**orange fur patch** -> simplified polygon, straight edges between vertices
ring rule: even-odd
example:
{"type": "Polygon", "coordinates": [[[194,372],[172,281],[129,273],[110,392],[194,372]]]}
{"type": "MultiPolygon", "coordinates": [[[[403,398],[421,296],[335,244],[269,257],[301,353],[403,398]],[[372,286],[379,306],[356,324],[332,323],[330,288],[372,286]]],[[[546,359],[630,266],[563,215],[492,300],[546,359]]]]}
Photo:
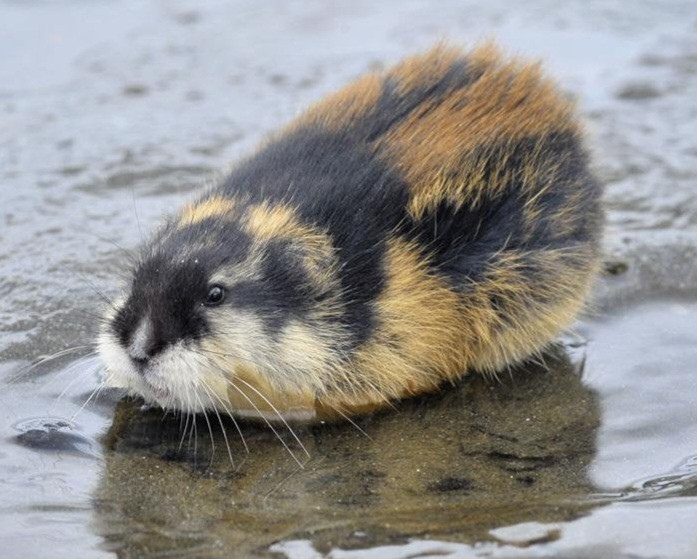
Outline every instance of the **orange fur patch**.
{"type": "Polygon", "coordinates": [[[351,405],[365,404],[366,397],[369,402],[384,403],[385,398],[393,398],[433,389],[445,378],[463,374],[467,366],[465,340],[459,298],[444,281],[428,271],[427,263],[416,244],[392,238],[388,243],[386,269],[386,284],[375,304],[377,329],[369,341],[358,352],[352,365],[357,369],[356,382],[363,392],[358,399],[349,394],[346,402],[351,405]]]}
{"type": "Polygon", "coordinates": [[[230,213],[236,206],[235,201],[221,196],[213,196],[196,203],[187,205],[182,211],[178,222],[180,227],[186,227],[206,219],[220,217],[230,213]]]}
{"type": "Polygon", "coordinates": [[[302,223],[292,208],[286,205],[274,205],[263,203],[250,207],[244,215],[244,227],[247,232],[259,241],[286,239],[294,242],[297,250],[302,252],[306,270],[315,283],[324,286],[335,279],[335,254],[329,235],[315,227],[302,223]]]}
{"type": "Polygon", "coordinates": [[[390,70],[386,75],[388,79],[394,79],[397,83],[397,90],[401,95],[405,95],[416,89],[424,89],[436,84],[444,78],[455,63],[463,59],[463,53],[457,48],[441,44],[425,53],[410,57],[400,63],[390,70]]]}
{"type": "Polygon", "coordinates": [[[269,382],[265,375],[260,374],[252,368],[244,365],[238,365],[235,369],[234,375],[230,375],[227,396],[233,410],[254,410],[271,414],[278,412],[286,412],[294,410],[312,410],[314,406],[314,395],[308,391],[290,394],[287,390],[280,392],[269,382]]]}
{"type": "Polygon", "coordinates": [[[529,252],[513,251],[502,251],[484,277],[468,295],[464,296],[463,302],[470,328],[479,327],[479,332],[471,338],[471,365],[476,370],[487,373],[495,374],[503,368],[538,352],[564,328],[568,326],[581,309],[597,271],[597,262],[590,247],[529,252]],[[534,267],[542,272],[539,280],[530,281],[530,267],[534,267]],[[584,262],[585,266],[581,269],[578,262],[584,262]]]}
{"type": "Polygon", "coordinates": [[[290,125],[289,129],[310,123],[318,124],[329,130],[334,130],[350,127],[355,120],[365,115],[374,108],[382,92],[382,79],[378,73],[370,73],[360,78],[351,84],[329,95],[312,106],[290,125]]]}
{"type": "MultiPolygon", "coordinates": [[[[479,158],[467,156],[476,149],[496,144],[514,143],[524,138],[541,137],[552,132],[580,133],[573,112],[573,104],[561,96],[552,82],[542,76],[538,65],[525,64],[517,60],[505,60],[492,45],[473,50],[466,58],[468,71],[478,77],[469,85],[452,92],[445,99],[425,102],[390,130],[380,141],[380,146],[410,184],[412,194],[409,211],[418,217],[443,199],[461,202],[483,188],[497,188],[483,181],[486,166],[492,163],[485,153],[479,158]]],[[[404,87],[424,87],[424,81],[430,79],[436,84],[444,69],[453,62],[455,56],[452,50],[437,49],[426,55],[404,62],[401,73],[404,87]],[[421,67],[428,60],[429,66],[421,67]]],[[[523,185],[535,186],[539,160],[532,149],[528,162],[522,162],[520,170],[523,185]]],[[[505,156],[499,163],[503,166],[505,156]]]]}
{"type": "Polygon", "coordinates": [[[248,207],[244,216],[244,227],[248,233],[261,240],[280,239],[295,239],[302,240],[308,232],[308,228],[299,221],[291,207],[286,205],[273,205],[269,203],[262,203],[248,207]]]}

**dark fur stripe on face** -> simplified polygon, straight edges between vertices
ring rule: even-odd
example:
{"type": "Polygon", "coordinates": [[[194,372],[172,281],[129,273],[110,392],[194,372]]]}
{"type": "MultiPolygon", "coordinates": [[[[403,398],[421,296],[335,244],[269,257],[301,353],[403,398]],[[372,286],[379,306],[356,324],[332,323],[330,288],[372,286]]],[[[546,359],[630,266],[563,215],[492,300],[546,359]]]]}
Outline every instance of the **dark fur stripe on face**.
{"type": "Polygon", "coordinates": [[[192,261],[175,263],[167,255],[153,255],[137,268],[132,284],[129,297],[117,313],[112,323],[112,328],[122,344],[127,347],[133,342],[136,331],[144,320],[149,324],[147,336],[142,349],[145,353],[144,357],[153,357],[169,346],[179,342],[200,338],[208,332],[208,326],[205,317],[199,309],[207,294],[207,279],[204,266],[192,261]]]}
{"type": "Polygon", "coordinates": [[[274,338],[279,334],[290,320],[305,320],[310,312],[319,301],[321,295],[311,281],[299,255],[295,254],[294,248],[289,241],[272,241],[264,246],[264,255],[262,259],[258,278],[254,280],[247,280],[234,284],[230,290],[229,303],[235,308],[252,310],[262,319],[268,334],[274,338]]]}

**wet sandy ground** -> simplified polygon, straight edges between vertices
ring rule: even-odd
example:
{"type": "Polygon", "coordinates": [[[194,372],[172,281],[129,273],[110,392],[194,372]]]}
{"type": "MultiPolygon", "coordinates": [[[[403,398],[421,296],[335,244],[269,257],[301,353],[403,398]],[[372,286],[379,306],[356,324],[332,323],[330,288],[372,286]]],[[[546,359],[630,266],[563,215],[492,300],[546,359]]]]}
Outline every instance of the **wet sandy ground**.
{"type": "Polygon", "coordinates": [[[260,2],[20,1],[0,1],[0,412],[0,536],[3,557],[286,557],[290,558],[545,557],[691,558],[697,555],[697,264],[697,8],[693,1],[595,2],[426,2],[260,2]],[[199,420],[197,439],[181,441],[179,419],[144,411],[107,393],[80,409],[96,385],[98,363],[88,356],[103,294],[114,295],[125,255],[159,216],[313,100],[369,68],[379,67],[445,37],[463,43],[494,36],[511,51],[542,57],[566,90],[580,98],[600,178],[608,185],[607,273],[597,287],[595,311],[540,364],[523,367],[498,386],[471,379],[442,395],[401,404],[396,411],[360,421],[359,427],[323,425],[296,431],[310,458],[287,432],[281,436],[304,466],[302,470],[268,428],[243,424],[249,455],[229,424],[232,466],[221,430],[213,424],[213,450],[206,423],[199,420]],[[26,372],[27,363],[73,346],[78,350],[26,372]]]}

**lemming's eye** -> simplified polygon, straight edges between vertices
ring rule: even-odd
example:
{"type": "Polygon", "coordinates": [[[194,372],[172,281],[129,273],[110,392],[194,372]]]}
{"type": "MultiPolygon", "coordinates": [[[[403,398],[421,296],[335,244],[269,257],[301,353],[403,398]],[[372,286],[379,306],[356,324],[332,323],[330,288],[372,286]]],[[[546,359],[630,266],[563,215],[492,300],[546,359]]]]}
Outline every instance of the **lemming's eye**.
{"type": "Polygon", "coordinates": [[[225,291],[223,287],[218,285],[214,285],[209,288],[205,304],[208,306],[214,306],[220,304],[224,300],[225,296],[225,291]]]}

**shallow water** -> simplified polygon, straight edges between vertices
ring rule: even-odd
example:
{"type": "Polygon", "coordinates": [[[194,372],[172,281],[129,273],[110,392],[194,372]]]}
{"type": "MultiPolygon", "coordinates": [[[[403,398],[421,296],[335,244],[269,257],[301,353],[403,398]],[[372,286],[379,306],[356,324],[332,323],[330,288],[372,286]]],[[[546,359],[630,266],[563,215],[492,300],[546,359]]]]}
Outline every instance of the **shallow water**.
{"type": "Polygon", "coordinates": [[[0,58],[0,537],[3,557],[291,557],[575,557],[690,558],[697,555],[697,264],[697,105],[697,10],[693,2],[589,3],[531,1],[523,3],[427,2],[248,2],[146,3],[133,0],[93,2],[22,2],[0,1],[0,46],[11,55],[0,58]],[[607,273],[596,288],[596,311],[540,363],[522,367],[499,385],[471,378],[442,394],[400,404],[397,409],[350,425],[325,425],[295,429],[309,456],[288,432],[281,433],[290,453],[267,427],[243,423],[248,454],[232,424],[225,422],[231,454],[216,419],[196,422],[197,436],[181,438],[180,420],[103,392],[83,406],[97,384],[98,363],[89,353],[102,295],[113,296],[126,255],[160,214],[312,100],[368,68],[381,66],[445,36],[461,42],[494,35],[510,50],[544,57],[565,88],[580,97],[599,174],[608,187],[607,273]],[[40,358],[76,346],[76,350],[28,370],[40,358]]]}

